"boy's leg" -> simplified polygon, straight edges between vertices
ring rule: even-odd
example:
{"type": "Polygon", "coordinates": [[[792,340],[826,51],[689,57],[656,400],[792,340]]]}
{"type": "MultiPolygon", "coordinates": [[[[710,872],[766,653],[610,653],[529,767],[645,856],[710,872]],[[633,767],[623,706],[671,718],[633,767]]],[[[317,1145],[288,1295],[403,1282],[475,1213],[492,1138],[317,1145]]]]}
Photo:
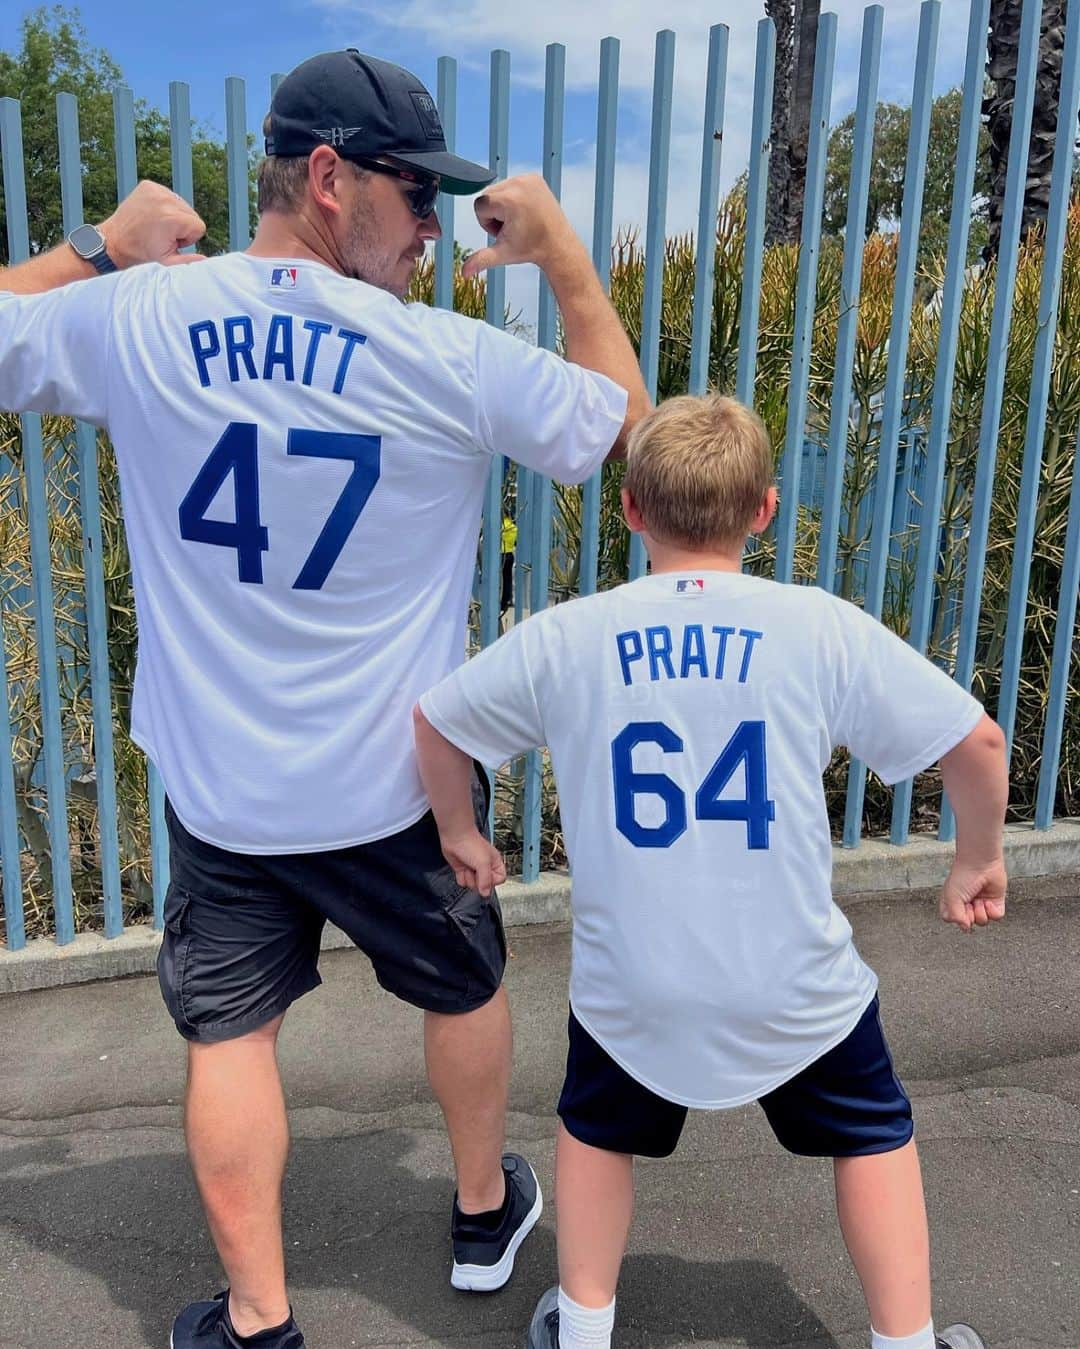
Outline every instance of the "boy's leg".
{"type": "Polygon", "coordinates": [[[604,1308],[614,1300],[620,1266],[626,1247],[633,1210],[633,1156],[592,1147],[574,1138],[560,1121],[558,1129],[556,1157],[556,1190],[559,1285],[566,1295],[585,1308],[604,1308]]]}
{"type": "Polygon", "coordinates": [[[863,1156],[839,1157],[834,1160],[837,1208],[844,1239],[863,1287],[873,1328],[881,1335],[898,1338],[916,1334],[931,1322],[931,1303],[928,1232],[920,1168],[915,1143],[913,1139],[898,1150],[863,1156]]]}
{"type": "Polygon", "coordinates": [[[934,1349],[931,1313],[928,1233],[920,1170],[914,1141],[910,1102],[895,1074],[874,998],[848,1036],[784,1085],[759,1100],[779,1141],[792,1153],[834,1158],[837,1206],[843,1236],[864,1289],[876,1342],[899,1340],[909,1349],[934,1349]]]}

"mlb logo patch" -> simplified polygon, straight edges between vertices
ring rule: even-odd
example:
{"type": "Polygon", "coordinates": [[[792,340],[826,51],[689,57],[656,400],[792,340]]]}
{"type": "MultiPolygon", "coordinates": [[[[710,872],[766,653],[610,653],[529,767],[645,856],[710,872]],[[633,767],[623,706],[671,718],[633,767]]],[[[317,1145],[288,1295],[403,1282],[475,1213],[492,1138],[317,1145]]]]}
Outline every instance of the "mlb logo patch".
{"type": "Polygon", "coordinates": [[[704,578],[695,578],[689,579],[683,578],[676,581],[676,593],[680,594],[697,593],[702,593],[704,590],[704,578]]]}
{"type": "Polygon", "coordinates": [[[294,267],[274,267],[271,272],[270,283],[271,288],[288,289],[293,289],[297,288],[298,269],[294,267]]]}

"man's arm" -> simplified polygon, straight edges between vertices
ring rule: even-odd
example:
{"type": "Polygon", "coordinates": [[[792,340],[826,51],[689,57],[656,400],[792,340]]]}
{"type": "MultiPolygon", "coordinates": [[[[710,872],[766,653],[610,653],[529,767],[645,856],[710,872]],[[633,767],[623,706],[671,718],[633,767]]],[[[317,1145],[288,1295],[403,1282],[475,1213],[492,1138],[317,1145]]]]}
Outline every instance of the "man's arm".
{"type": "Polygon", "coordinates": [[[428,796],[439,832],[441,848],[447,861],[454,869],[458,882],[487,897],[494,886],[505,881],[506,871],[500,854],[477,828],[472,802],[473,760],[434,728],[418,705],[414,708],[413,719],[420,776],[428,796]]]}
{"type": "Polygon", "coordinates": [[[1008,797],[1008,776],[1005,735],[992,719],[986,715],[957,746],[941,758],[942,782],[957,820],[956,859],[941,895],[941,917],[967,931],[1004,917],[1007,879],[1003,858],[1003,827],[1008,797]]]}
{"type": "Polygon", "coordinates": [[[568,361],[605,375],[626,390],[628,397],[626,417],[609,457],[622,458],[630,431],[651,406],[634,350],[593,266],[591,258],[544,180],[538,175],[527,175],[499,182],[475,200],[478,221],[496,242],[470,255],[463,266],[465,276],[474,276],[490,267],[518,262],[533,262],[546,274],[562,316],[568,361]]]}
{"type": "MultiPolygon", "coordinates": [[[[159,184],[143,180],[100,227],[108,254],[120,269],[150,261],[173,265],[201,261],[199,254],[182,254],[181,249],[196,242],[205,232],[205,225],[196,212],[179,196],[159,184]]],[[[0,268],[0,291],[28,294],[45,292],[98,274],[92,264],[79,257],[66,241],[49,252],[7,268],[0,268]]]]}

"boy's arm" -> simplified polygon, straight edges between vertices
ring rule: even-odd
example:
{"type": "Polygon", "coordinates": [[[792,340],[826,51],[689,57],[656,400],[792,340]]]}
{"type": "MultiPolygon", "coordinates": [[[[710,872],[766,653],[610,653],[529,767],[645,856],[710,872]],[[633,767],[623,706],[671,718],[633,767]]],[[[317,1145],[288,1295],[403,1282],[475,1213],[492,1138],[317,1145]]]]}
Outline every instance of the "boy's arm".
{"type": "Polygon", "coordinates": [[[459,884],[475,889],[485,897],[506,878],[505,866],[500,854],[478,829],[472,803],[473,760],[434,728],[417,704],[413,714],[416,745],[421,779],[430,801],[440,836],[440,845],[447,862],[453,867],[459,884]]]}
{"type": "MultiPolygon", "coordinates": [[[[199,254],[181,254],[180,249],[197,241],[205,232],[205,225],[196,212],[179,196],[157,183],[142,181],[100,227],[108,253],[119,270],[151,260],[170,265],[201,261],[199,254]]],[[[66,241],[50,251],[8,268],[0,268],[0,291],[27,294],[42,293],[97,274],[92,264],[79,257],[66,241]]]]}
{"type": "Polygon", "coordinates": [[[975,925],[981,926],[1004,917],[1007,879],[1003,858],[1003,827],[1008,797],[1008,776],[1005,735],[991,718],[985,715],[975,728],[940,761],[944,787],[957,820],[956,859],[942,892],[940,904],[942,918],[968,932],[975,925]]]}

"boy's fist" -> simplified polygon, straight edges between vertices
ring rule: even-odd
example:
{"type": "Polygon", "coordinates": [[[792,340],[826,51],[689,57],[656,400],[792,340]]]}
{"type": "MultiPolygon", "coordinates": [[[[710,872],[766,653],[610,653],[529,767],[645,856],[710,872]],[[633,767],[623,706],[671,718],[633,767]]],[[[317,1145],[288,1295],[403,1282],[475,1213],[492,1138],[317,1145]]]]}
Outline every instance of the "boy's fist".
{"type": "Polygon", "coordinates": [[[1003,860],[999,858],[988,864],[977,866],[966,863],[955,862],[943,888],[940,900],[940,915],[945,922],[953,923],[968,933],[975,927],[1004,918],[1007,876],[1003,860]]]}
{"type": "Polygon", "coordinates": [[[475,828],[471,833],[455,839],[441,837],[440,842],[445,859],[454,870],[458,884],[477,891],[486,898],[491,894],[493,888],[506,880],[506,869],[500,852],[475,828]]]}

